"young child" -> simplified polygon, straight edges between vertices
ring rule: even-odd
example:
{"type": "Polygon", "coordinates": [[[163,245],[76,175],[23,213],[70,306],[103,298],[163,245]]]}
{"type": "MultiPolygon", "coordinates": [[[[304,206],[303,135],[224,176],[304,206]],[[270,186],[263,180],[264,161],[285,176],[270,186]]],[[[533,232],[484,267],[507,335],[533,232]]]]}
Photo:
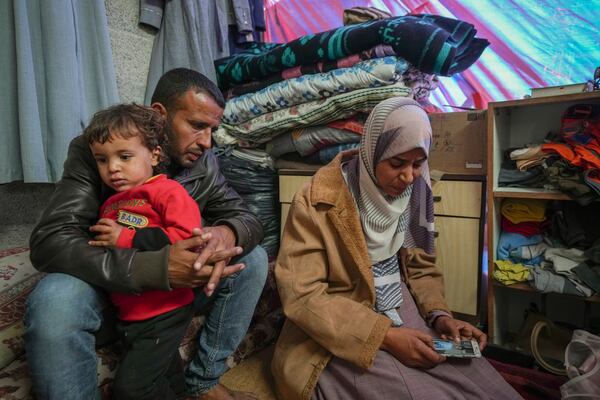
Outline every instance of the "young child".
{"type": "MultiPolygon", "coordinates": [[[[97,165],[100,176],[105,185],[116,192],[100,208],[100,220],[89,229],[96,235],[89,243],[94,246],[112,246],[145,250],[156,250],[176,241],[189,238],[192,234],[192,229],[200,227],[201,221],[198,206],[181,185],[162,174],[154,175],[158,168],[165,160],[162,149],[166,144],[165,122],[160,113],[147,106],[132,105],[117,105],[96,113],[84,133],[97,165]]],[[[140,294],[111,293],[110,298],[117,308],[119,320],[117,329],[126,348],[126,352],[117,370],[114,383],[114,394],[116,399],[174,399],[178,391],[184,389],[182,368],[178,347],[193,314],[192,307],[194,296],[192,289],[184,288],[167,291],[146,291],[140,294]]]]}

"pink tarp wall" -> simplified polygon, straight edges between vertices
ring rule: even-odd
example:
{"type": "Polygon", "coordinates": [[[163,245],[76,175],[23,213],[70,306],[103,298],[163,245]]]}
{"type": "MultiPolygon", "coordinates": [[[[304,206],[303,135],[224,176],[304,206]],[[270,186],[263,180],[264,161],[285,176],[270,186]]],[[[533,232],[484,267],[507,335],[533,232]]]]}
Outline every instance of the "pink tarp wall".
{"type": "Polygon", "coordinates": [[[519,98],[530,93],[530,88],[561,85],[584,82],[593,77],[594,69],[600,65],[600,0],[439,0],[429,1],[407,0],[400,1],[382,0],[265,0],[265,15],[267,26],[266,41],[282,43],[307,34],[325,31],[341,26],[343,10],[356,6],[371,6],[388,11],[393,15],[403,15],[407,13],[431,13],[458,19],[471,23],[477,28],[479,37],[485,37],[492,43],[476,63],[464,72],[449,78],[441,77],[441,86],[431,95],[431,101],[444,111],[452,111],[447,105],[480,108],[486,108],[488,102],[519,98]]]}

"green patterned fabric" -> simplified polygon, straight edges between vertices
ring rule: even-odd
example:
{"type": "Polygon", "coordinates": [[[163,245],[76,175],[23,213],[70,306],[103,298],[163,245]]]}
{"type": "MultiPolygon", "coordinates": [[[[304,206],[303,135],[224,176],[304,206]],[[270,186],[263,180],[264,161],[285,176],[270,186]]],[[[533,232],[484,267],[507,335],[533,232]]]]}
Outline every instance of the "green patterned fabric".
{"type": "Polygon", "coordinates": [[[230,87],[254,80],[259,80],[288,68],[325,61],[336,60],[384,44],[390,45],[398,56],[403,58],[423,72],[447,76],[463,71],[477,60],[489,43],[486,39],[475,38],[476,30],[472,25],[461,21],[440,16],[423,14],[402,16],[388,19],[368,21],[360,24],[344,26],[330,31],[304,36],[285,44],[264,47],[256,50],[255,54],[243,53],[214,61],[219,86],[223,91],[230,87]]]}

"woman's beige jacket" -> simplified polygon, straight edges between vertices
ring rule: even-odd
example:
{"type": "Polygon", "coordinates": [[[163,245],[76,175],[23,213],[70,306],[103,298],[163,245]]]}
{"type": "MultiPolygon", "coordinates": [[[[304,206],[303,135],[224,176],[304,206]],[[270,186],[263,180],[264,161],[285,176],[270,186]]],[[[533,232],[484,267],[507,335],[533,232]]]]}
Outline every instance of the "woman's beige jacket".
{"type": "MultiPolygon", "coordinates": [[[[276,345],[271,367],[275,379],[277,395],[281,400],[309,399],[322,371],[333,355],[366,369],[370,367],[391,323],[388,318],[373,311],[375,295],[371,265],[356,206],[341,173],[341,162],[356,152],[344,152],[329,164],[319,170],[308,184],[296,194],[285,225],[275,271],[278,288],[287,319],[276,345]]],[[[423,316],[432,310],[449,310],[443,295],[443,279],[440,271],[435,265],[435,257],[417,249],[402,249],[400,253],[402,267],[410,290],[423,316]]]]}

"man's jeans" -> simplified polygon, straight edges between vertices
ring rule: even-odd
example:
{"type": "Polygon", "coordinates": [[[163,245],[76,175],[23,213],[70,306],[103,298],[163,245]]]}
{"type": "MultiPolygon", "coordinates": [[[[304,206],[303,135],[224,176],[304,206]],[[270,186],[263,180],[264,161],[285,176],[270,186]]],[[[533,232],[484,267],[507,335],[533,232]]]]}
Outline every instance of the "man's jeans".
{"type": "MultiPolygon", "coordinates": [[[[59,273],[51,273],[40,281],[29,297],[25,317],[25,335],[28,363],[33,389],[37,399],[100,399],[97,378],[96,335],[105,319],[113,316],[113,309],[105,292],[72,276],[59,273]]],[[[198,289],[194,306],[200,308],[213,303],[199,337],[198,351],[186,371],[186,382],[192,392],[203,392],[217,384],[220,377],[226,370],[226,359],[237,347],[245,335],[266,279],[268,262],[266,252],[260,246],[236,261],[246,264],[245,269],[223,280],[211,298],[207,297],[198,289]]]]}

